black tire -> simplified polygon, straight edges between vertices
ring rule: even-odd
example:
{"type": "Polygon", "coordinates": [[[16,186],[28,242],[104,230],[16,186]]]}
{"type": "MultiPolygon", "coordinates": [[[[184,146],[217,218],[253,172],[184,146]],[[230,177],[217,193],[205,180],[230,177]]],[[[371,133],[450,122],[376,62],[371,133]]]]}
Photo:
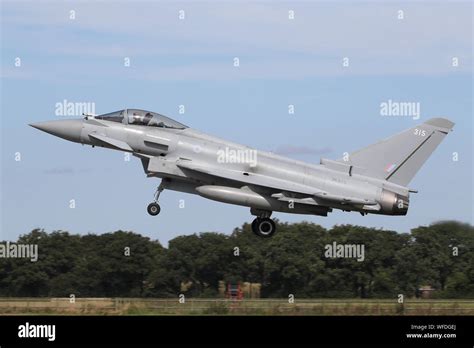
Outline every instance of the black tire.
{"type": "Polygon", "coordinates": [[[273,236],[273,235],[276,231],[276,225],[274,221],[272,219],[268,218],[256,218],[252,223],[252,231],[258,236],[264,238],[268,238],[273,236]]]}
{"type": "Polygon", "coordinates": [[[160,205],[158,203],[152,202],[154,203],[150,203],[147,208],[147,211],[150,215],[155,216],[159,214],[161,210],[160,205]]]}
{"type": "Polygon", "coordinates": [[[257,234],[257,225],[256,227],[257,222],[259,219],[260,218],[256,218],[252,221],[251,226],[253,233],[257,234]]]}

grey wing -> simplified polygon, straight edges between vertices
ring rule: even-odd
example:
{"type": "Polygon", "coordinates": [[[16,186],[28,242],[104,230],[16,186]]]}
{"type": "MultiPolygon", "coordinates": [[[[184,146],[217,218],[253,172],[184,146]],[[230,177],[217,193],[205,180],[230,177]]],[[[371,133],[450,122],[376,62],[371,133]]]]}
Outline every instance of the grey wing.
{"type": "Polygon", "coordinates": [[[328,205],[332,202],[343,204],[372,205],[376,205],[378,202],[358,198],[331,194],[314,187],[299,184],[286,180],[259,174],[226,169],[206,166],[195,163],[191,161],[178,161],[177,166],[181,168],[191,170],[210,175],[239,182],[248,185],[252,185],[271,189],[275,191],[271,196],[281,201],[293,201],[300,204],[319,205],[328,205]],[[298,194],[296,198],[293,194],[298,194]]]}
{"type": "Polygon", "coordinates": [[[310,196],[312,196],[320,190],[309,186],[299,184],[285,180],[254,173],[206,166],[190,161],[185,161],[179,160],[176,165],[181,168],[195,171],[222,178],[240,182],[246,184],[254,185],[269,188],[280,191],[286,191],[298,193],[310,196]]]}

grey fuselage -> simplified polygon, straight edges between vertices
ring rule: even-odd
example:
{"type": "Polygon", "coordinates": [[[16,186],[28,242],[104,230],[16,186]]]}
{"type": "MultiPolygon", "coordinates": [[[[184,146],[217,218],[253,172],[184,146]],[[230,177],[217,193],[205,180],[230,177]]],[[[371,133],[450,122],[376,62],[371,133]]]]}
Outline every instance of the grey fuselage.
{"type": "Polygon", "coordinates": [[[83,120],[79,138],[65,137],[66,139],[89,145],[106,147],[117,150],[131,152],[142,160],[145,172],[148,176],[163,178],[164,188],[194,194],[218,201],[250,207],[256,215],[266,211],[276,211],[300,214],[312,214],[326,216],[333,208],[342,210],[391,215],[406,215],[409,201],[409,189],[390,182],[333,168],[333,160],[320,164],[311,164],[287,158],[268,152],[254,150],[249,147],[214,137],[190,128],[180,129],[173,129],[127,124],[90,118],[83,120]],[[257,178],[268,178],[269,184],[248,182],[253,176],[257,178]],[[356,200],[345,204],[330,197],[350,197],[356,200]],[[179,163],[196,163],[207,170],[199,170],[179,163]],[[284,182],[289,185],[287,190],[283,190],[271,182],[284,182]],[[304,195],[298,189],[292,190],[292,185],[305,189],[304,195]],[[329,197],[324,197],[324,192],[331,192],[329,197]],[[226,176],[226,172],[233,172],[231,177],[226,176]],[[245,181],[239,181],[239,174],[245,181]],[[364,205],[364,201],[372,202],[364,205]]]}

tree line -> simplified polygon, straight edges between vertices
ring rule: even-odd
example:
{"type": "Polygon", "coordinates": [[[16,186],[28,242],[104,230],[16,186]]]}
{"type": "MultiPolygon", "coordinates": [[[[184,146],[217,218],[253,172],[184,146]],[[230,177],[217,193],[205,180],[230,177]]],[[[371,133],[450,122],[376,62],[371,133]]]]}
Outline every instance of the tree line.
{"type": "Polygon", "coordinates": [[[470,224],[448,221],[415,228],[406,233],[349,225],[337,225],[328,230],[319,225],[305,222],[292,224],[280,223],[278,233],[270,239],[262,239],[254,235],[249,224],[235,229],[231,235],[209,232],[177,237],[170,240],[167,249],[157,241],[132,232],[120,231],[98,235],[80,235],[62,231],[46,232],[39,228],[19,237],[16,244],[38,244],[38,262],[17,258],[0,258],[0,297],[69,297],[72,293],[77,297],[176,297],[182,293],[191,297],[217,297],[219,281],[261,283],[261,297],[288,297],[290,293],[296,297],[321,298],[394,298],[400,294],[409,297],[417,296],[421,286],[432,286],[434,298],[474,298],[474,229],[470,224]],[[328,245],[343,244],[363,245],[365,254],[363,260],[347,257],[332,258],[325,255],[328,245]],[[182,286],[188,284],[184,293],[182,286]]]}

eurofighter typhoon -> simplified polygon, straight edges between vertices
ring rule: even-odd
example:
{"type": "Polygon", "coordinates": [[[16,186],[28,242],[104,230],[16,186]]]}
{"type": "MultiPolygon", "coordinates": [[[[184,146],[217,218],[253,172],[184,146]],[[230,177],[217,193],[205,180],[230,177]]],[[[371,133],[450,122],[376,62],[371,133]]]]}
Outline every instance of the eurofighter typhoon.
{"type": "Polygon", "coordinates": [[[161,182],[156,191],[154,201],[147,206],[149,215],[158,215],[161,209],[158,200],[162,191],[166,189],[195,194],[216,201],[249,207],[252,215],[256,216],[252,223],[252,232],[261,237],[271,237],[276,231],[275,223],[270,217],[273,211],[297,214],[305,214],[325,216],[334,209],[358,212],[362,214],[407,215],[410,193],[415,191],[407,187],[416,173],[452,128],[455,123],[443,118],[435,118],[357,151],[339,160],[321,159],[319,165],[307,163],[287,158],[268,152],[254,150],[248,147],[205,134],[158,113],[135,109],[126,109],[102,115],[87,115],[82,119],[59,120],[30,124],[35,128],[73,142],[128,152],[141,159],[146,176],[160,178],[161,182]]]}

